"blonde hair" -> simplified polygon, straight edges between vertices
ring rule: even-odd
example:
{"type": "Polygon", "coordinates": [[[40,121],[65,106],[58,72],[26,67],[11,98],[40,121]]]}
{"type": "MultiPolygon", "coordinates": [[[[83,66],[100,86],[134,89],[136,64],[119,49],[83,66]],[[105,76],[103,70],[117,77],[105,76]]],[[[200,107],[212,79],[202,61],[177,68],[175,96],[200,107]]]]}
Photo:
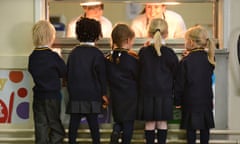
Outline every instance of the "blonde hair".
{"type": "Polygon", "coordinates": [[[45,20],[41,20],[39,21],[35,24],[34,25],[32,29],[32,37],[34,46],[38,47],[36,46],[47,45],[52,44],[55,39],[56,31],[54,27],[49,21],[45,20]]]}
{"type": "Polygon", "coordinates": [[[215,65],[215,59],[214,61],[215,51],[215,45],[212,39],[209,38],[209,35],[206,29],[203,27],[199,25],[197,26],[196,26],[189,28],[185,34],[185,39],[188,40],[192,40],[194,42],[195,46],[195,48],[208,48],[208,58],[210,63],[215,65]]]}
{"type": "Polygon", "coordinates": [[[168,26],[167,22],[163,19],[159,18],[155,18],[151,20],[148,30],[149,36],[153,37],[154,45],[154,47],[156,51],[158,56],[161,56],[161,52],[160,49],[162,45],[163,34],[164,35],[168,33],[168,26]]]}

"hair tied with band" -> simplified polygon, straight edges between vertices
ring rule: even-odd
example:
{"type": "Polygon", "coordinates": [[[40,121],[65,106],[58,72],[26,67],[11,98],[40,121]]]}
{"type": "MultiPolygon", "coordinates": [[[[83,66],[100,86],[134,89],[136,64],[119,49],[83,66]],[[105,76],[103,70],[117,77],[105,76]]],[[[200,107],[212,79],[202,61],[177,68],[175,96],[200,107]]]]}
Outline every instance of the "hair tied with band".
{"type": "Polygon", "coordinates": [[[159,31],[161,34],[161,30],[159,28],[155,30],[155,33],[159,31]]]}
{"type": "Polygon", "coordinates": [[[113,49],[112,51],[111,49],[110,54],[108,58],[110,62],[113,62],[113,56],[112,58],[113,53],[113,49]]]}
{"type": "Polygon", "coordinates": [[[108,57],[109,61],[113,63],[115,62],[117,64],[121,63],[120,62],[120,58],[122,54],[122,53],[121,49],[120,51],[117,51],[117,58],[116,56],[115,61],[113,57],[114,51],[115,50],[111,50],[110,53],[110,55],[108,57]]]}

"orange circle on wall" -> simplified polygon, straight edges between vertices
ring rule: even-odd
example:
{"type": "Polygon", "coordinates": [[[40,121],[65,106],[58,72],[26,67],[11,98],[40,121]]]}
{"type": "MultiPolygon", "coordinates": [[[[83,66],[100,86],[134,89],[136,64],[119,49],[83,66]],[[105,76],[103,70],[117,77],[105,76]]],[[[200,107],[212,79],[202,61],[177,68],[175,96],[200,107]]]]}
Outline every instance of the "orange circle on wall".
{"type": "Polygon", "coordinates": [[[9,78],[12,82],[17,83],[22,81],[23,79],[23,72],[21,71],[10,71],[9,76],[9,78]]]}

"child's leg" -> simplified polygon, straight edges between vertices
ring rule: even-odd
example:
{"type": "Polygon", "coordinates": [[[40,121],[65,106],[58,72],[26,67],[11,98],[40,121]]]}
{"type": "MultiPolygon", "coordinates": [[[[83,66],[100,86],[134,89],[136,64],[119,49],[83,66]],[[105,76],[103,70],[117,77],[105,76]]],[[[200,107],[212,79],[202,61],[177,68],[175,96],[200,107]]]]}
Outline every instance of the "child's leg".
{"type": "Polygon", "coordinates": [[[157,130],[158,128],[157,134],[158,144],[166,144],[167,134],[167,121],[158,121],[157,124],[157,130]]]}
{"type": "Polygon", "coordinates": [[[69,144],[77,144],[76,139],[77,135],[77,131],[80,123],[81,117],[82,117],[81,114],[70,114],[70,119],[69,128],[69,132],[68,136],[69,140],[69,144]]]}
{"type": "Polygon", "coordinates": [[[114,123],[113,128],[113,130],[111,136],[110,144],[118,144],[118,141],[120,137],[120,133],[122,128],[120,127],[122,127],[121,124],[122,123],[116,123],[118,122],[114,123]]]}
{"type": "Polygon", "coordinates": [[[200,130],[200,143],[203,144],[208,144],[209,142],[209,136],[210,138],[209,134],[210,136],[209,132],[210,134],[209,129],[203,129],[205,130],[200,130]]]}
{"type": "Polygon", "coordinates": [[[50,129],[50,133],[49,138],[50,136],[50,142],[53,144],[57,144],[62,143],[65,136],[65,132],[60,118],[61,100],[49,99],[51,100],[46,100],[46,114],[48,118],[48,121],[50,129]]]}
{"type": "Polygon", "coordinates": [[[196,130],[191,129],[187,129],[186,133],[187,137],[187,143],[190,144],[196,144],[196,130]]]}
{"type": "Polygon", "coordinates": [[[145,132],[146,144],[154,144],[155,136],[155,130],[156,122],[154,121],[147,121],[145,124],[145,132]]]}
{"type": "Polygon", "coordinates": [[[49,128],[48,126],[47,117],[45,111],[45,103],[44,105],[45,101],[43,100],[35,100],[34,98],[33,103],[33,108],[34,122],[35,132],[34,130],[35,134],[35,143],[38,144],[45,143],[49,143],[49,139],[48,137],[49,133],[48,132],[49,128]]]}
{"type": "Polygon", "coordinates": [[[100,144],[100,136],[99,127],[98,118],[98,114],[87,114],[86,116],[88,123],[90,129],[93,142],[93,144],[100,144]]]}
{"type": "Polygon", "coordinates": [[[133,133],[134,125],[134,121],[133,120],[131,121],[124,121],[123,123],[123,127],[121,128],[123,128],[122,143],[123,144],[131,144],[131,141],[133,133]]]}

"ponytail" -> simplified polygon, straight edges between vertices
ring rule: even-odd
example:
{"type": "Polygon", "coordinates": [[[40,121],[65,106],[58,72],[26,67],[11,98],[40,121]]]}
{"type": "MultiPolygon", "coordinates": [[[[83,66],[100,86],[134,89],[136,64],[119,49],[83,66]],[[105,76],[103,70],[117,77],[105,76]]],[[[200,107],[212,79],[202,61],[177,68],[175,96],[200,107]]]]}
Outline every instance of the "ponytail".
{"type": "Polygon", "coordinates": [[[215,60],[214,56],[215,58],[215,46],[213,41],[212,40],[208,38],[207,41],[208,55],[208,59],[211,64],[215,65],[216,64],[215,60]]]}
{"type": "Polygon", "coordinates": [[[162,38],[160,29],[157,29],[154,34],[153,38],[154,42],[154,47],[156,51],[158,56],[161,56],[161,51],[160,51],[162,44],[161,42],[162,38]]]}
{"type": "Polygon", "coordinates": [[[155,18],[150,21],[150,26],[149,24],[148,31],[149,35],[153,40],[155,50],[158,56],[161,56],[162,55],[161,52],[162,40],[165,39],[165,35],[169,34],[168,33],[168,26],[167,22],[163,19],[159,18],[155,18]]]}

